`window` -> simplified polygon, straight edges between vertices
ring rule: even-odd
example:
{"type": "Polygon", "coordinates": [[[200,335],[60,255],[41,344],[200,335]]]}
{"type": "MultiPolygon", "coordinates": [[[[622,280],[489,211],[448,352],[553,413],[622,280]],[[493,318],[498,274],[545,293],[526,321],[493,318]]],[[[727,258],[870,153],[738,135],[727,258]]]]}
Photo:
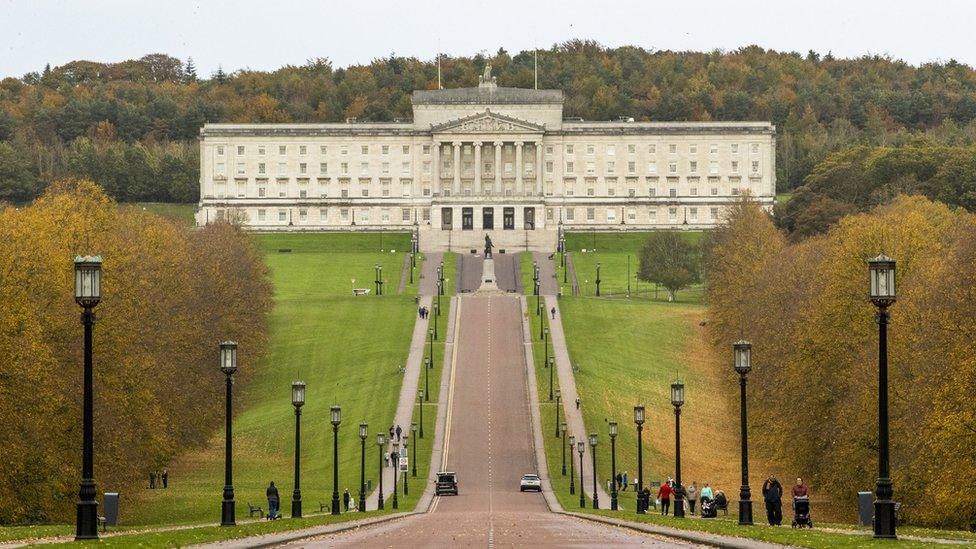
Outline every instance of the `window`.
{"type": "Polygon", "coordinates": [[[655,174],[658,173],[657,168],[657,162],[649,162],[647,165],[647,173],[651,174],[655,174]]]}
{"type": "Polygon", "coordinates": [[[320,154],[324,155],[327,154],[327,146],[325,145],[321,145],[320,148],[320,154]]]}
{"type": "Polygon", "coordinates": [[[574,146],[571,144],[567,144],[565,147],[566,154],[574,154],[574,146]]]}
{"type": "Polygon", "coordinates": [[[245,153],[245,147],[243,146],[237,146],[237,155],[239,156],[243,156],[245,153]]]}
{"type": "Polygon", "coordinates": [[[759,161],[755,160],[754,159],[751,163],[751,171],[754,175],[755,174],[759,173],[759,161]]]}
{"type": "Polygon", "coordinates": [[[409,222],[411,218],[411,212],[409,208],[401,208],[401,221],[404,222],[409,222]]]}
{"type": "Polygon", "coordinates": [[[691,191],[688,193],[692,196],[696,196],[698,195],[698,191],[697,187],[692,187],[688,190],[691,191]]]}
{"type": "Polygon", "coordinates": [[[675,144],[669,144],[669,154],[676,154],[677,152],[677,145],[675,144]]]}
{"type": "Polygon", "coordinates": [[[549,174],[553,174],[554,172],[554,162],[548,159],[545,163],[545,173],[549,174]]]}
{"type": "Polygon", "coordinates": [[[425,186],[422,190],[422,195],[426,197],[431,195],[431,190],[429,186],[425,186]]]}
{"type": "Polygon", "coordinates": [[[226,175],[226,170],[225,163],[221,162],[215,164],[215,175],[220,176],[222,176],[226,175]]]}
{"type": "Polygon", "coordinates": [[[504,163],[504,172],[507,174],[511,174],[513,170],[513,166],[511,162],[508,162],[504,163]]]}
{"type": "Polygon", "coordinates": [[[277,175],[286,175],[287,171],[287,163],[283,162],[279,162],[277,165],[277,175]]]}
{"type": "Polygon", "coordinates": [[[692,154],[697,154],[697,144],[690,144],[689,147],[689,153],[692,154]]]}
{"type": "Polygon", "coordinates": [[[261,145],[262,146],[258,146],[258,155],[261,156],[265,156],[266,154],[266,150],[265,146],[261,145]]]}
{"type": "Polygon", "coordinates": [[[636,162],[634,161],[628,161],[627,167],[628,166],[627,170],[629,174],[635,174],[636,172],[636,162]]]}
{"type": "Polygon", "coordinates": [[[673,207],[672,207],[668,209],[669,217],[669,222],[673,223],[677,222],[677,208],[673,207]]]}
{"type": "Polygon", "coordinates": [[[257,220],[261,222],[265,221],[266,219],[266,210],[262,209],[258,209],[257,212],[257,220]]]}
{"type": "Polygon", "coordinates": [[[606,220],[608,223],[617,221],[616,220],[616,210],[612,208],[608,208],[606,211],[606,220]]]}
{"type": "Polygon", "coordinates": [[[732,195],[735,196],[739,195],[739,188],[735,187],[733,187],[730,189],[732,195]]]}
{"type": "Polygon", "coordinates": [[[278,221],[282,222],[287,221],[287,211],[282,209],[278,211],[278,221]]]}
{"type": "Polygon", "coordinates": [[[575,208],[566,208],[565,213],[567,222],[568,221],[574,221],[575,219],[575,208]]]}
{"type": "Polygon", "coordinates": [[[382,145],[381,148],[381,154],[384,155],[388,155],[389,153],[389,146],[387,145],[382,145]]]}
{"type": "Polygon", "coordinates": [[[759,144],[757,143],[752,143],[751,146],[751,153],[754,154],[759,154],[759,144]]]}
{"type": "Polygon", "coordinates": [[[431,174],[431,162],[429,161],[424,161],[422,165],[423,173],[428,175],[431,174]]]}
{"type": "Polygon", "coordinates": [[[586,209],[586,220],[589,221],[594,221],[595,217],[595,208],[591,207],[587,208],[586,209]]]}
{"type": "Polygon", "coordinates": [[[304,145],[300,145],[299,148],[299,154],[302,155],[306,155],[307,153],[307,147],[304,145]]]}
{"type": "Polygon", "coordinates": [[[631,208],[627,210],[627,217],[628,221],[636,221],[636,210],[632,208],[631,208]]]}
{"type": "Polygon", "coordinates": [[[349,219],[349,209],[347,208],[341,208],[340,211],[340,220],[343,222],[347,222],[349,219]]]}
{"type": "Polygon", "coordinates": [[[628,153],[631,154],[636,154],[636,145],[634,144],[628,144],[628,153]]]}
{"type": "Polygon", "coordinates": [[[367,145],[362,145],[361,148],[361,154],[364,155],[368,155],[369,153],[369,146],[367,145]]]}
{"type": "Polygon", "coordinates": [[[302,162],[304,163],[299,163],[299,173],[302,174],[306,174],[307,172],[307,163],[302,162]]]}
{"type": "Polygon", "coordinates": [[[385,162],[381,163],[381,173],[384,175],[388,175],[390,172],[390,166],[389,162],[385,162]]]}
{"type": "Polygon", "coordinates": [[[586,174],[589,175],[594,175],[595,173],[595,162],[591,161],[587,161],[586,164],[586,174]]]}
{"type": "Polygon", "coordinates": [[[343,175],[348,175],[349,171],[347,162],[342,162],[340,165],[340,173],[343,175]]]}
{"type": "Polygon", "coordinates": [[[607,164],[607,173],[611,174],[615,173],[615,162],[613,161],[608,161],[607,164]]]}
{"type": "Polygon", "coordinates": [[[730,150],[731,154],[738,154],[739,152],[739,145],[736,143],[734,143],[730,145],[730,150]]]}
{"type": "Polygon", "coordinates": [[[696,161],[693,160],[689,162],[689,171],[692,173],[697,173],[698,166],[696,161]]]}
{"type": "Polygon", "coordinates": [[[217,146],[216,149],[216,153],[218,156],[222,156],[225,154],[224,151],[224,147],[222,146],[217,146]]]}
{"type": "Polygon", "coordinates": [[[697,222],[697,208],[693,207],[688,209],[688,214],[689,220],[693,222],[697,222]]]}
{"type": "Polygon", "coordinates": [[[677,173],[677,162],[669,162],[668,168],[668,172],[671,173],[677,173]]]}
{"type": "Polygon", "coordinates": [[[714,196],[717,196],[718,194],[718,188],[716,187],[712,187],[710,190],[710,194],[714,196]]]}
{"type": "Polygon", "coordinates": [[[364,175],[368,174],[369,168],[369,163],[367,162],[361,162],[360,165],[360,171],[362,175],[364,175]]]}
{"type": "Polygon", "coordinates": [[[718,174],[719,172],[719,168],[718,161],[710,161],[709,164],[709,174],[718,174]]]}
{"type": "Polygon", "coordinates": [[[648,212],[648,218],[650,222],[655,222],[657,219],[657,214],[656,209],[649,209],[648,212]]]}
{"type": "Polygon", "coordinates": [[[607,190],[607,195],[610,196],[615,196],[616,190],[616,189],[612,187],[608,187],[607,190]]]}
{"type": "Polygon", "coordinates": [[[650,187],[648,190],[648,194],[651,198],[652,197],[656,196],[656,190],[654,187],[650,187]]]}
{"type": "Polygon", "coordinates": [[[239,175],[244,175],[245,173],[245,163],[243,162],[237,162],[236,165],[236,174],[239,175]]]}
{"type": "Polygon", "coordinates": [[[411,172],[411,166],[410,162],[402,162],[401,165],[401,174],[404,175],[409,175],[411,172]]]}
{"type": "Polygon", "coordinates": [[[606,155],[611,156],[615,155],[615,145],[607,145],[606,148],[606,155]]]}
{"type": "Polygon", "coordinates": [[[593,145],[587,145],[586,148],[586,153],[587,155],[591,155],[595,154],[595,146],[593,145]]]}
{"type": "Polygon", "coordinates": [[[429,222],[430,220],[430,208],[423,208],[422,211],[422,220],[425,221],[429,222]]]}
{"type": "Polygon", "coordinates": [[[361,196],[364,197],[368,197],[369,195],[369,189],[367,188],[362,188],[361,191],[361,196]]]}
{"type": "Polygon", "coordinates": [[[673,188],[670,188],[669,191],[669,196],[672,197],[676,197],[677,195],[677,189],[673,188]]]}
{"type": "Polygon", "coordinates": [[[382,209],[381,210],[381,222],[387,223],[391,220],[390,219],[389,209],[385,208],[384,208],[382,209]]]}
{"type": "Polygon", "coordinates": [[[575,173],[575,169],[574,162],[571,161],[566,163],[566,173],[569,174],[573,174],[575,173]]]}
{"type": "Polygon", "coordinates": [[[656,154],[656,144],[649,144],[648,147],[648,153],[651,154],[656,154]]]}
{"type": "Polygon", "coordinates": [[[320,174],[324,174],[323,175],[328,173],[328,163],[324,162],[321,162],[320,165],[319,170],[320,174]]]}
{"type": "Polygon", "coordinates": [[[348,147],[346,146],[342,146],[340,149],[340,154],[343,155],[347,155],[348,153],[348,147]]]}
{"type": "Polygon", "coordinates": [[[364,222],[368,222],[370,218],[370,212],[369,210],[364,208],[360,210],[360,220],[364,222]]]}
{"type": "Polygon", "coordinates": [[[258,163],[258,174],[262,175],[266,174],[266,164],[262,162],[263,163],[258,163]]]}
{"type": "Polygon", "coordinates": [[[546,146],[545,149],[545,154],[548,155],[552,155],[554,151],[554,150],[553,146],[546,146]]]}
{"type": "Polygon", "coordinates": [[[711,208],[710,209],[710,218],[714,220],[718,218],[718,209],[717,207],[713,207],[711,208]]]}
{"type": "Polygon", "coordinates": [[[709,148],[709,153],[712,155],[716,155],[718,152],[718,144],[711,144],[709,148]]]}
{"type": "Polygon", "coordinates": [[[301,189],[299,192],[299,198],[307,198],[307,190],[305,189],[301,189]]]}
{"type": "Polygon", "coordinates": [[[526,173],[530,175],[531,175],[535,173],[535,164],[532,162],[527,162],[525,163],[526,173]]]}
{"type": "Polygon", "coordinates": [[[739,162],[734,160],[731,163],[731,172],[735,174],[739,173],[739,162]]]}
{"type": "Polygon", "coordinates": [[[595,195],[595,191],[593,187],[591,186],[587,188],[587,196],[593,196],[595,195]]]}
{"type": "Polygon", "coordinates": [[[319,220],[322,221],[327,221],[328,217],[328,211],[326,208],[323,208],[319,209],[319,220]]]}
{"type": "Polygon", "coordinates": [[[301,222],[305,222],[307,221],[308,213],[307,209],[300,209],[299,212],[299,221],[301,222]]]}
{"type": "Polygon", "coordinates": [[[408,155],[410,152],[410,146],[408,145],[402,145],[401,151],[403,155],[408,155]]]}
{"type": "Polygon", "coordinates": [[[411,196],[412,184],[413,183],[408,180],[404,181],[401,181],[402,185],[402,196],[411,196]]]}
{"type": "Polygon", "coordinates": [[[429,155],[431,150],[431,146],[428,144],[426,144],[422,146],[422,153],[425,155],[429,155]]]}
{"type": "Polygon", "coordinates": [[[237,185],[237,197],[240,198],[245,198],[246,186],[245,182],[241,181],[239,181],[237,185]]]}
{"type": "Polygon", "coordinates": [[[283,145],[282,145],[280,146],[279,147],[279,155],[285,155],[287,151],[287,146],[283,145]]]}
{"type": "Polygon", "coordinates": [[[266,189],[264,186],[260,186],[259,188],[258,186],[258,197],[262,197],[260,198],[266,197],[266,189]]]}

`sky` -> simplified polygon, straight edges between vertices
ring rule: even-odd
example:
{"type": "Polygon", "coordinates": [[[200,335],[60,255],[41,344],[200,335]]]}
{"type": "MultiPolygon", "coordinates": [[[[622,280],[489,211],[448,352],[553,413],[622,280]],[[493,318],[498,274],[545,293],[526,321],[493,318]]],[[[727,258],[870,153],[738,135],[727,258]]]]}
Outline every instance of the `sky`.
{"type": "Polygon", "coordinates": [[[240,69],[271,70],[284,65],[300,65],[313,58],[326,57],[337,67],[363,63],[393,53],[432,60],[438,51],[448,55],[492,54],[502,47],[513,53],[577,38],[593,39],[606,46],[631,45],[660,50],[730,50],[753,44],[776,50],[831,52],[837,57],[854,57],[869,54],[887,55],[915,64],[953,59],[976,67],[976,45],[971,24],[976,20],[976,2],[969,0],[786,0],[662,1],[562,0],[558,1],[506,0],[293,1],[283,0],[186,1],[182,0],[0,0],[0,77],[15,76],[80,59],[109,62],[138,58],[148,53],[165,53],[184,60],[191,56],[201,76],[209,75],[220,65],[227,73],[240,69]]]}

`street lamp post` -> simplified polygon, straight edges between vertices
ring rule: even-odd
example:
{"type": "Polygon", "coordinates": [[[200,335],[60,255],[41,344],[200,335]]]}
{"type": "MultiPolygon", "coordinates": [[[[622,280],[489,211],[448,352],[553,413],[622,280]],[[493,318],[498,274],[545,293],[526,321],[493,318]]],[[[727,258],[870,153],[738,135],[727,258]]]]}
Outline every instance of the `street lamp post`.
{"type": "MultiPolygon", "coordinates": [[[[566,477],[566,435],[567,425],[565,421],[561,423],[562,439],[561,443],[562,449],[562,461],[561,474],[566,477]]],[[[570,461],[572,462],[572,458],[570,461]]]]}
{"type": "Polygon", "coordinates": [[[392,509],[397,510],[398,508],[398,497],[397,484],[399,473],[399,443],[395,441],[392,441],[393,456],[391,459],[394,470],[393,482],[392,509]]]}
{"type": "MultiPolygon", "coordinates": [[[[415,477],[417,476],[416,460],[417,445],[416,441],[413,446],[412,467],[412,476],[415,477]]],[[[411,425],[411,430],[413,434],[415,441],[417,435],[418,427],[417,423],[413,422],[411,425]]]]}
{"type": "Polygon", "coordinates": [[[679,518],[684,518],[684,508],[683,504],[684,490],[681,480],[680,437],[680,413],[681,407],[684,401],[684,385],[680,380],[676,380],[671,385],[671,401],[675,410],[675,444],[676,452],[675,465],[676,469],[675,484],[675,494],[674,517],[679,518]]]}
{"type": "Polygon", "coordinates": [[[879,332],[879,476],[876,485],[874,532],[874,538],[896,538],[896,522],[892,483],[889,470],[888,380],[887,347],[887,328],[889,320],[888,308],[896,301],[896,288],[895,283],[896,261],[883,254],[868,261],[870,278],[870,299],[877,308],[879,332]]]}
{"type": "Polygon", "coordinates": [[[564,278],[563,282],[568,284],[568,275],[567,260],[567,256],[569,252],[564,252],[563,257],[563,270],[564,278]]]}
{"type": "Polygon", "coordinates": [[[377,434],[377,442],[379,462],[378,477],[378,501],[377,510],[384,510],[383,478],[384,456],[384,449],[386,442],[385,435],[381,432],[377,434]]]}
{"type": "Polygon", "coordinates": [[[384,286],[383,277],[383,268],[381,264],[378,268],[379,272],[378,276],[379,290],[379,295],[383,295],[383,284],[384,286]]]}
{"type": "Polygon", "coordinates": [[[340,515],[340,502],[338,488],[338,431],[341,420],[341,410],[340,406],[334,405],[330,408],[331,422],[333,429],[333,487],[331,511],[332,515],[340,515]]]}
{"type": "MultiPolygon", "coordinates": [[[[409,456],[409,442],[408,444],[409,437],[409,433],[403,433],[403,451],[405,455],[409,456]]],[[[405,496],[409,495],[408,480],[408,476],[406,471],[403,471],[403,492],[405,496]]],[[[399,467],[397,467],[397,473],[399,476],[399,467]]]]}
{"type": "Polygon", "coordinates": [[[616,479],[616,467],[615,446],[615,442],[618,432],[618,425],[616,421],[611,421],[609,424],[609,434],[611,441],[611,457],[612,461],[611,474],[611,484],[612,488],[611,493],[611,510],[618,510],[618,495],[616,479]]]}
{"type": "Polygon", "coordinates": [[[425,357],[424,365],[425,375],[425,384],[424,397],[426,401],[429,401],[429,374],[431,367],[431,357],[425,357]]]}
{"type": "Polygon", "coordinates": [[[535,295],[537,299],[537,305],[536,310],[537,316],[542,316],[541,297],[540,283],[537,279],[534,284],[534,289],[535,295]]]}
{"type": "MultiPolygon", "coordinates": [[[[429,338],[429,356],[432,362],[433,360],[433,344],[435,337],[434,329],[430,328],[428,332],[429,338]]],[[[436,320],[434,324],[436,327],[436,320]]]]}
{"type": "Polygon", "coordinates": [[[584,486],[583,455],[585,446],[585,442],[581,439],[582,440],[577,441],[577,449],[579,457],[580,486],[580,508],[585,508],[584,486]]]}
{"type": "Polygon", "coordinates": [[[419,434],[420,438],[424,438],[423,423],[424,425],[423,416],[423,404],[425,396],[425,391],[421,389],[418,393],[418,402],[420,421],[419,434]]]}
{"type": "MultiPolygon", "coordinates": [[[[555,368],[553,356],[547,357],[549,373],[549,400],[552,401],[554,396],[554,387],[553,373],[555,368]]],[[[558,402],[557,404],[557,424],[558,422],[558,402]]],[[[557,438],[558,436],[558,429],[557,431],[557,438]]]]}
{"type": "Polygon", "coordinates": [[[638,466],[637,495],[637,514],[646,514],[647,503],[643,489],[643,470],[642,447],[642,431],[645,420],[645,407],[639,404],[634,407],[634,420],[637,430],[637,450],[638,466]]]}
{"type": "Polygon", "coordinates": [[[593,509],[599,509],[597,485],[597,466],[596,459],[597,433],[590,433],[589,438],[589,443],[591,447],[592,466],[593,488],[592,505],[593,509]]]}
{"type": "Polygon", "coordinates": [[[410,273],[410,281],[409,279],[410,284],[414,284],[414,276],[415,260],[415,256],[414,252],[411,252],[410,255],[411,264],[410,273]]]}
{"type": "Polygon", "coordinates": [[[233,376],[237,368],[237,343],[230,341],[220,342],[220,370],[225,374],[226,392],[225,441],[225,483],[223,491],[221,526],[236,526],[232,462],[232,394],[233,376]]]}
{"type": "Polygon", "coordinates": [[[291,514],[293,518],[302,518],[302,503],[300,485],[301,434],[300,427],[301,409],[305,400],[305,383],[301,381],[295,381],[292,385],[292,403],[295,409],[296,424],[295,425],[295,458],[294,485],[291,514]]]}
{"type": "Polygon", "coordinates": [[[379,278],[379,265],[374,263],[374,294],[378,296],[380,295],[379,278]]]}
{"type": "MultiPolygon", "coordinates": [[[[560,433],[560,423],[559,419],[560,415],[561,393],[561,390],[557,389],[555,391],[556,406],[555,407],[555,437],[559,439],[560,433]]],[[[550,366],[550,388],[552,385],[552,377],[551,373],[553,368],[550,366]]]]}
{"type": "Polygon", "coordinates": [[[534,295],[539,295],[539,268],[537,262],[533,261],[533,275],[534,291],[534,295]]]}
{"type": "Polygon", "coordinates": [[[596,268],[596,277],[595,281],[596,287],[596,296],[599,297],[600,295],[600,288],[601,280],[600,273],[601,269],[601,265],[598,261],[596,268]]]}
{"type": "Polygon", "coordinates": [[[359,436],[361,440],[361,473],[358,510],[361,512],[366,512],[366,501],[365,487],[366,483],[365,478],[365,456],[366,440],[368,436],[368,425],[365,421],[359,424],[359,436]]]}
{"type": "Polygon", "coordinates": [[[543,327],[543,334],[542,338],[544,343],[544,366],[548,367],[549,363],[548,342],[548,336],[549,332],[548,328],[543,327]]]}
{"type": "Polygon", "coordinates": [[[443,295],[444,287],[443,289],[444,276],[443,278],[444,272],[444,268],[443,261],[441,261],[438,267],[437,271],[438,281],[439,282],[438,289],[438,295],[443,295]]]}
{"type": "Polygon", "coordinates": [[[439,279],[437,282],[437,290],[435,306],[435,320],[434,324],[435,328],[435,338],[437,326],[436,317],[441,316],[440,297],[443,293],[443,279],[439,279]]]}
{"type": "Polygon", "coordinates": [[[93,469],[93,442],[93,328],[95,320],[94,309],[101,300],[101,270],[102,260],[100,256],[79,257],[74,258],[75,278],[75,302],[83,308],[81,320],[84,328],[84,338],[83,423],[83,455],[79,497],[76,507],[76,540],[98,539],[98,520],[96,492],[93,469]]]}
{"type": "Polygon", "coordinates": [[[746,393],[747,375],[751,369],[751,343],[741,340],[733,344],[734,368],[740,378],[740,421],[741,443],[741,480],[738,524],[743,525],[753,525],[751,493],[749,485],[748,460],[747,423],[747,408],[746,393]]]}

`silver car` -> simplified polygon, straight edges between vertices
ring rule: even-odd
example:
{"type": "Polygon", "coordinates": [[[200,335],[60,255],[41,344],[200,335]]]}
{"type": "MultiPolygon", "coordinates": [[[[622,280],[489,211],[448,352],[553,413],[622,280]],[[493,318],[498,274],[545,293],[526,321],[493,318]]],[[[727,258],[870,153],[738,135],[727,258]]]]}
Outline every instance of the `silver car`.
{"type": "Polygon", "coordinates": [[[520,493],[529,490],[533,490],[538,492],[542,492],[541,478],[536,474],[526,474],[521,478],[520,485],[520,493]]]}

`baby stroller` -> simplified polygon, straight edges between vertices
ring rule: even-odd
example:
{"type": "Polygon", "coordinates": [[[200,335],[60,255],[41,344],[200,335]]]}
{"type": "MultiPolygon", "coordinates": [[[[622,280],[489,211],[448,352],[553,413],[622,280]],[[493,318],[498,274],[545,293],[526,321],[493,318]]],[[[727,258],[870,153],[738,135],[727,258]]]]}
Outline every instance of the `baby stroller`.
{"type": "Polygon", "coordinates": [[[714,499],[706,498],[701,498],[701,518],[717,518],[717,504],[714,499]]]}
{"type": "Polygon", "coordinates": [[[793,499],[793,504],[794,518],[792,522],[792,528],[801,528],[805,526],[811,528],[814,526],[810,517],[809,500],[807,496],[798,496],[793,499]]]}

